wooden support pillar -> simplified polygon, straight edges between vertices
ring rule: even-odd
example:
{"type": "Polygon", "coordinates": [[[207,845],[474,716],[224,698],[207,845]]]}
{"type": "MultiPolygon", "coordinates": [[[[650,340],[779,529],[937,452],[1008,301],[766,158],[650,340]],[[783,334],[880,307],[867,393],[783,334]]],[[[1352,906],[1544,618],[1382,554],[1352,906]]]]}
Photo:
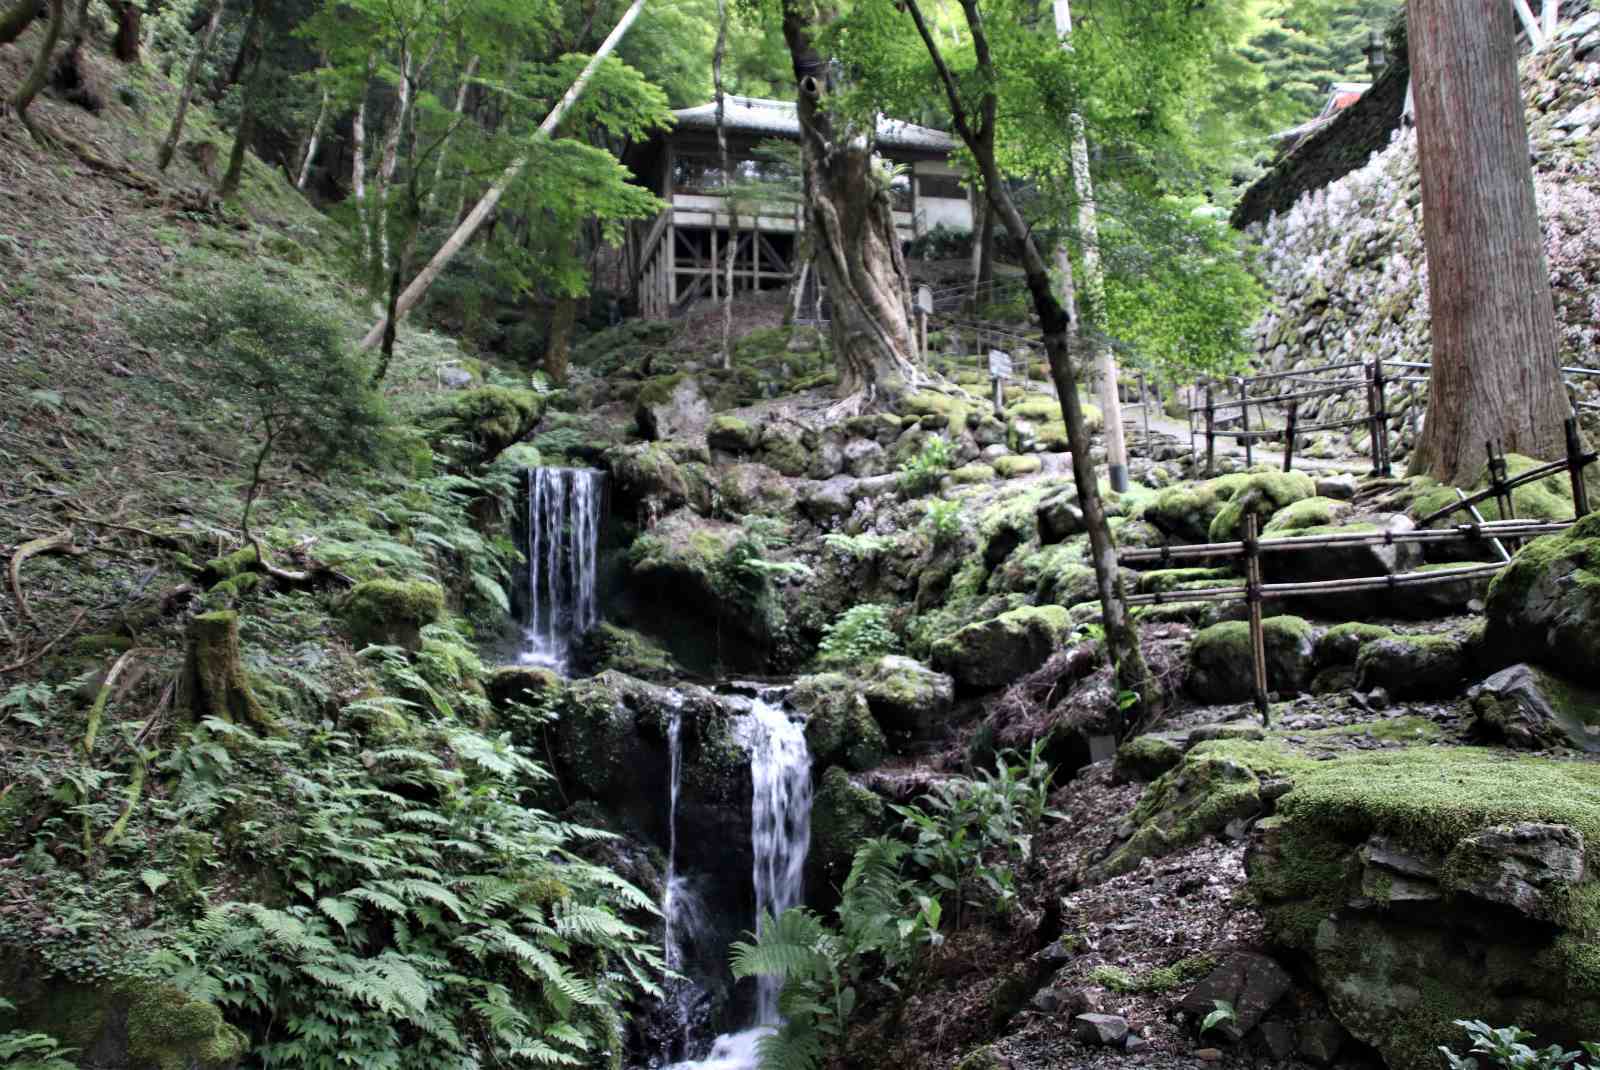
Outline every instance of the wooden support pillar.
{"type": "Polygon", "coordinates": [[[1296,443],[1296,435],[1298,400],[1291,400],[1289,404],[1284,441],[1283,473],[1292,471],[1293,456],[1296,443]]]}
{"type": "Polygon", "coordinates": [[[1373,397],[1375,412],[1374,416],[1376,433],[1374,438],[1375,464],[1379,475],[1387,477],[1392,474],[1389,451],[1384,369],[1382,355],[1378,354],[1373,361],[1373,397]]]}
{"type": "Polygon", "coordinates": [[[1258,533],[1259,517],[1253,512],[1246,512],[1245,517],[1246,584],[1252,656],[1254,703],[1262,718],[1263,726],[1270,727],[1270,706],[1264,641],[1263,602],[1258,533]]]}
{"type": "Polygon", "coordinates": [[[1250,429],[1249,411],[1248,384],[1246,379],[1241,378],[1239,389],[1240,393],[1241,431],[1246,433],[1243,440],[1245,455],[1245,464],[1247,469],[1253,466],[1253,442],[1248,433],[1250,429]]]}
{"type": "Polygon", "coordinates": [[[1208,477],[1215,475],[1215,410],[1212,385],[1206,385],[1205,402],[1206,467],[1205,473],[1208,477]]]}
{"type": "Polygon", "coordinates": [[[1577,418],[1573,416],[1565,419],[1565,445],[1576,518],[1581,519],[1590,513],[1587,488],[1584,478],[1584,460],[1577,418]]]}

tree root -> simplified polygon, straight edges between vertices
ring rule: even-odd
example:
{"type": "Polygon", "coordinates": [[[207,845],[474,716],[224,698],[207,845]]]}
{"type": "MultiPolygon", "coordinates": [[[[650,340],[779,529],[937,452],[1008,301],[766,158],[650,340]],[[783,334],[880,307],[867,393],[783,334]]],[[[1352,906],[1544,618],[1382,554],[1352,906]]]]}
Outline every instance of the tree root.
{"type": "Polygon", "coordinates": [[[136,655],[144,652],[139,650],[128,650],[118,657],[103,680],[89,714],[88,723],[82,745],[86,758],[92,755],[104,712],[109,703],[116,680],[136,655]]]}
{"type": "Polygon", "coordinates": [[[72,533],[68,531],[55,535],[32,540],[19,546],[12,556],[9,571],[11,588],[19,609],[20,618],[27,623],[33,623],[34,619],[20,585],[20,573],[22,565],[31,557],[46,553],[59,553],[77,557],[87,551],[74,546],[72,533]]]}

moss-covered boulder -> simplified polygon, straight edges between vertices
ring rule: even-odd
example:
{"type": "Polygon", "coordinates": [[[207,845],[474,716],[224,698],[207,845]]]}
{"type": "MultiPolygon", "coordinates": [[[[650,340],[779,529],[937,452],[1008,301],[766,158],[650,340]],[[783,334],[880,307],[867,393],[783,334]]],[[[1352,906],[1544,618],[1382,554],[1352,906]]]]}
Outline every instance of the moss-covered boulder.
{"type": "Polygon", "coordinates": [[[1182,567],[1176,568],[1152,570],[1138,574],[1137,588],[1140,593],[1169,593],[1206,587],[1238,586],[1243,580],[1229,568],[1182,567]]]}
{"type": "Polygon", "coordinates": [[[1343,522],[1353,509],[1348,502],[1327,497],[1317,496],[1297,500],[1274,513],[1262,529],[1263,534],[1270,536],[1289,536],[1310,528],[1333,526],[1343,522]]]}
{"type": "Polygon", "coordinates": [[[1395,637],[1395,631],[1389,627],[1362,622],[1347,622],[1329,628],[1318,637],[1316,643],[1316,664],[1319,669],[1338,667],[1354,667],[1362,647],[1371,642],[1395,637]]]}
{"type": "Polygon", "coordinates": [[[644,380],[635,401],[635,420],[641,437],[654,441],[673,438],[698,438],[710,419],[711,407],[698,379],[680,372],[644,380]]]}
{"type": "Polygon", "coordinates": [[[610,490],[615,508],[625,517],[654,517],[666,514],[689,501],[689,488],[684,472],[668,451],[660,445],[651,442],[609,448],[603,456],[603,462],[610,474],[610,490]]]}
{"type": "Polygon", "coordinates": [[[1559,671],[1600,664],[1600,514],[1590,514],[1565,532],[1536,539],[1524,546],[1490,585],[1485,610],[1487,625],[1486,646],[1510,660],[1528,661],[1559,671]]]}
{"type": "Polygon", "coordinates": [[[1202,543],[1208,541],[1212,522],[1248,477],[1240,475],[1229,475],[1197,483],[1183,483],[1162,490],[1144,509],[1143,517],[1168,539],[1185,543],[1202,543]]]}
{"type": "Polygon", "coordinates": [[[1148,782],[1156,779],[1179,764],[1183,759],[1184,747],[1177,741],[1162,735],[1146,734],[1127,741],[1118,748],[1113,766],[1113,777],[1120,782],[1148,782]]]}
{"type": "MultiPolygon", "coordinates": [[[[796,478],[809,475],[813,478],[825,479],[838,474],[842,469],[842,454],[836,450],[831,454],[825,450],[808,446],[808,433],[798,425],[784,420],[773,420],[763,426],[759,443],[757,459],[785,476],[796,478]],[[838,462],[830,464],[830,457],[838,462]]],[[[811,444],[820,447],[820,440],[811,444]]]]}
{"type": "MultiPolygon", "coordinates": [[[[1517,519],[1570,520],[1575,514],[1569,477],[1565,471],[1559,471],[1512,490],[1512,505],[1517,519]]],[[[1410,509],[1411,515],[1418,520],[1459,500],[1454,487],[1440,485],[1424,476],[1413,481],[1416,491],[1410,509]]],[[[1508,476],[1515,477],[1547,463],[1517,453],[1506,456],[1508,476]]],[[[1493,496],[1477,507],[1486,520],[1502,519],[1499,502],[1493,496]]],[[[1473,484],[1467,491],[1469,495],[1489,488],[1491,484],[1487,462],[1479,471],[1473,484]]],[[[1447,524],[1467,519],[1466,512],[1458,511],[1445,520],[1447,524]]]]}
{"type": "Polygon", "coordinates": [[[780,478],[776,471],[761,464],[733,464],[720,469],[717,485],[721,508],[734,517],[753,515],[787,518],[793,514],[797,500],[796,491],[790,483],[780,478]]]}
{"type": "MultiPolygon", "coordinates": [[[[1244,621],[1227,621],[1205,628],[1193,637],[1189,652],[1188,690],[1200,701],[1217,703],[1243,701],[1254,694],[1253,656],[1249,624],[1244,621]]],[[[1314,628],[1302,618],[1291,616],[1276,616],[1263,621],[1268,690],[1286,694],[1302,691],[1310,681],[1314,667],[1314,628]]]]}
{"type": "Polygon", "coordinates": [[[1007,685],[1039,668],[1062,643],[1071,629],[1066,610],[1058,605],[1019,608],[968,626],[935,642],[931,650],[935,667],[950,674],[960,686],[972,689],[984,690],[1007,685]]]}
{"type": "Polygon", "coordinates": [[[1263,526],[1280,510],[1314,496],[1315,484],[1311,477],[1301,472],[1266,472],[1247,475],[1214,518],[1208,528],[1208,541],[1221,542],[1243,538],[1245,533],[1244,516],[1254,514],[1263,526]]]}
{"type": "MultiPolygon", "coordinates": [[[[1304,582],[1378,577],[1410,571],[1422,563],[1422,547],[1419,543],[1376,541],[1364,544],[1340,544],[1283,552],[1263,553],[1261,561],[1264,580],[1269,583],[1304,582]]],[[[1429,610],[1420,610],[1412,588],[1393,590],[1381,586],[1361,591],[1337,591],[1303,595],[1284,600],[1284,604],[1295,611],[1342,620],[1359,620],[1381,615],[1400,616],[1429,616],[1429,610]]],[[[1333,526],[1303,528],[1290,533],[1296,536],[1320,536],[1401,534],[1414,530],[1415,524],[1402,514],[1379,514],[1356,523],[1333,526]]]]}
{"type": "Polygon", "coordinates": [[[814,795],[811,814],[811,840],[806,862],[808,891],[807,902],[812,904],[825,903],[835,898],[848,875],[855,852],[865,839],[884,833],[889,817],[885,803],[876,793],[852,781],[843,766],[833,765],[824,772],[814,795]]]}
{"type": "Polygon", "coordinates": [[[988,464],[976,463],[952,469],[945,478],[954,485],[963,485],[982,484],[992,482],[997,476],[996,470],[988,464]]]}
{"type": "Polygon", "coordinates": [[[993,467],[997,475],[1007,479],[1018,478],[1036,474],[1042,471],[1043,463],[1037,455],[1025,455],[1010,454],[993,459],[993,467]]]}
{"type": "Polygon", "coordinates": [[[1591,753],[1600,752],[1600,691],[1582,682],[1566,680],[1530,664],[1517,664],[1492,675],[1470,692],[1477,731],[1514,747],[1530,749],[1569,747],[1591,753]]]}
{"type": "Polygon", "coordinates": [[[496,707],[502,709],[514,702],[532,705],[537,705],[555,697],[563,686],[560,676],[551,670],[533,666],[514,665],[498,667],[490,672],[483,684],[490,700],[496,707]]]}
{"type": "Polygon", "coordinates": [[[931,669],[912,658],[896,655],[887,655],[874,662],[866,671],[863,681],[865,697],[872,714],[890,732],[905,733],[918,738],[928,738],[941,729],[954,703],[954,683],[951,677],[931,669]]]}
{"type": "Polygon", "coordinates": [[[1082,533],[1086,530],[1083,516],[1077,502],[1076,487],[1067,487],[1040,502],[1036,510],[1036,520],[1041,543],[1048,544],[1058,543],[1082,533]]]}
{"type": "Polygon", "coordinates": [[[193,998],[171,985],[147,979],[113,980],[93,987],[50,977],[43,971],[35,972],[9,987],[4,966],[0,966],[0,993],[18,1005],[10,1022],[0,1013],[0,1032],[9,1027],[48,1035],[76,1052],[71,1063],[91,1067],[125,1067],[129,1070],[229,1070],[238,1065],[249,1047],[247,1035],[227,1023],[217,1005],[193,998]]]}
{"type": "Polygon", "coordinates": [[[856,772],[872,768],[882,761],[885,751],[885,734],[873,717],[859,683],[842,674],[824,673],[799,678],[787,698],[788,706],[806,717],[805,734],[814,765],[819,768],[838,764],[856,772]]]}
{"type": "Polygon", "coordinates": [[[414,651],[420,648],[422,627],[442,620],[445,609],[444,590],[433,582],[378,579],[357,584],[346,596],[340,608],[340,614],[346,633],[357,647],[372,645],[398,645],[414,651]]]}
{"type": "Polygon", "coordinates": [[[446,408],[435,412],[433,419],[435,425],[472,443],[480,462],[490,461],[502,451],[531,434],[544,414],[544,398],[535,391],[502,387],[483,387],[456,395],[446,408]]]}
{"type": "Polygon", "coordinates": [[[1398,635],[1365,643],[1360,648],[1356,664],[1357,684],[1362,690],[1381,686],[1393,697],[1404,700],[1446,698],[1461,694],[1466,688],[1473,665],[1469,644],[1460,636],[1446,635],[1398,635]]]}
{"type": "Polygon", "coordinates": [[[761,425],[725,412],[712,417],[707,427],[706,440],[710,448],[734,454],[749,454],[757,449],[764,431],[761,425]]]}
{"type": "Polygon", "coordinates": [[[603,620],[584,636],[581,652],[583,665],[591,671],[613,670],[636,678],[658,682],[667,682],[682,676],[683,672],[667,649],[642,633],[603,620]]]}
{"type": "Polygon", "coordinates": [[[1508,757],[1503,751],[1424,746],[1361,753],[1328,761],[1287,760],[1269,744],[1234,744],[1260,762],[1284,764],[1293,788],[1277,801],[1275,815],[1258,823],[1245,861],[1251,891],[1262,908],[1272,941],[1300,953],[1340,1024],[1394,1067],[1434,1066],[1439,1046],[1464,1047],[1459,1019],[1513,1022],[1566,1049],[1600,1034],[1600,979],[1593,934],[1600,929],[1600,882],[1585,853],[1600,835],[1600,768],[1589,762],[1508,757]]]}

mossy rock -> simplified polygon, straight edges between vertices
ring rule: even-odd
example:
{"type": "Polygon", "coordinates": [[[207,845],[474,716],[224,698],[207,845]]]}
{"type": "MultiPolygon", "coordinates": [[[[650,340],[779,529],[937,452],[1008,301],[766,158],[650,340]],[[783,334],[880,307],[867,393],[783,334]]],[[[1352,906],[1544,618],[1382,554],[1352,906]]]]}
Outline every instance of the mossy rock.
{"type": "Polygon", "coordinates": [[[1042,460],[1036,455],[1021,455],[1011,454],[996,458],[993,463],[993,469],[998,476],[1007,479],[1019,478],[1039,473],[1043,467],[1042,460]]]}
{"type": "Polygon", "coordinates": [[[1529,661],[1557,671],[1600,664],[1600,513],[1588,515],[1563,533],[1541,537],[1526,544],[1490,584],[1485,609],[1487,647],[1506,661],[1529,661]]]}
{"type": "Polygon", "coordinates": [[[807,448],[805,433],[798,426],[780,421],[774,421],[763,427],[759,444],[758,460],[786,476],[796,478],[806,475],[812,460],[812,451],[807,448]]]}
{"type": "Polygon", "coordinates": [[[789,706],[806,716],[805,735],[814,765],[820,768],[839,764],[853,771],[863,771],[882,763],[885,751],[884,732],[873,718],[859,683],[840,673],[825,673],[803,677],[796,681],[787,698],[789,706]]]}
{"type": "Polygon", "coordinates": [[[1147,782],[1155,780],[1182,761],[1184,749],[1178,742],[1164,736],[1145,734],[1125,742],[1118,748],[1113,767],[1113,777],[1122,782],[1147,782]]]}
{"type": "Polygon", "coordinates": [[[949,673],[961,686],[977,689],[989,689],[1009,684],[1039,668],[1062,644],[1071,627],[1067,611],[1059,605],[1022,607],[968,626],[935,642],[932,651],[935,667],[949,673]]]}
{"type": "MultiPolygon", "coordinates": [[[[1571,520],[1575,514],[1569,477],[1563,469],[1511,491],[1513,510],[1517,518],[1550,521],[1571,520]]],[[[1414,480],[1415,492],[1410,511],[1417,520],[1459,500],[1455,488],[1441,485],[1425,477],[1414,480]]],[[[1505,457],[1508,476],[1515,477],[1547,463],[1519,454],[1509,454],[1505,457]]],[[[1492,497],[1476,506],[1486,521],[1503,519],[1498,500],[1492,497]]],[[[1491,484],[1489,469],[1486,462],[1466,492],[1469,496],[1489,488],[1491,484]]],[[[1465,511],[1457,511],[1438,523],[1446,524],[1471,519],[1465,511]]]]}
{"type": "Polygon", "coordinates": [[[946,477],[952,484],[959,485],[985,484],[993,481],[997,476],[996,469],[986,464],[974,463],[951,470],[946,477]]]}
{"type": "Polygon", "coordinates": [[[1274,513],[1261,530],[1264,535],[1286,536],[1298,533],[1308,528],[1325,527],[1340,523],[1351,510],[1349,503],[1326,497],[1310,497],[1292,503],[1274,513]]]}
{"type": "Polygon", "coordinates": [[[1277,801],[1276,816],[1261,822],[1246,860],[1250,889],[1263,911],[1272,941],[1307,956],[1314,978],[1341,1023],[1394,1067],[1431,1066],[1440,1044],[1459,1050],[1464,1041],[1457,1019],[1514,1022],[1566,1047],[1600,1034],[1600,961],[1592,937],[1600,928],[1600,890],[1584,850],[1600,836],[1600,768],[1589,762],[1508,756],[1503,750],[1423,746],[1362,752],[1324,762],[1295,758],[1268,744],[1229,744],[1235,758],[1274,765],[1294,786],[1277,801]]]}
{"type": "Polygon", "coordinates": [[[358,647],[370,645],[396,645],[414,651],[420,648],[422,628],[443,619],[445,608],[444,590],[433,582],[378,579],[357,584],[344,599],[339,611],[347,634],[358,647]]]}
{"type": "Polygon", "coordinates": [[[1358,687],[1364,690],[1381,686],[1398,700],[1452,698],[1465,690],[1472,665],[1471,650],[1461,637],[1450,635],[1399,635],[1367,642],[1360,646],[1356,664],[1358,687]]]}
{"type": "Polygon", "coordinates": [[[689,501],[689,484],[685,472],[667,449],[655,442],[613,447],[605,452],[603,462],[611,474],[610,490],[616,505],[625,516],[643,511],[667,513],[689,501]]]}
{"type": "Polygon", "coordinates": [[[885,655],[873,663],[865,672],[862,683],[867,704],[876,720],[891,732],[908,734],[917,738],[930,738],[939,732],[954,703],[953,681],[950,676],[936,672],[914,659],[898,655],[885,655]]]}
{"type": "Polygon", "coordinates": [[[664,647],[640,633],[603,620],[584,637],[584,663],[597,671],[613,670],[640,679],[661,682],[671,681],[683,675],[682,670],[664,647]]]}
{"type": "Polygon", "coordinates": [[[1316,663],[1319,669],[1354,666],[1360,651],[1365,645],[1376,640],[1393,638],[1396,634],[1392,628],[1363,622],[1347,622],[1328,629],[1319,636],[1316,643],[1316,663]]]}
{"type": "MultiPolygon", "coordinates": [[[[1204,629],[1195,635],[1190,646],[1188,688],[1200,701],[1220,703],[1242,701],[1254,694],[1253,655],[1249,624],[1244,621],[1226,621],[1204,629]]],[[[1275,616],[1263,621],[1268,690],[1286,694],[1303,691],[1310,681],[1314,664],[1314,628],[1302,618],[1291,616],[1275,616]]]]}
{"type": "Polygon", "coordinates": [[[763,428],[744,419],[725,413],[712,416],[706,432],[707,444],[712,448],[735,454],[746,454],[756,450],[762,438],[763,428]]]}
{"type": "Polygon", "coordinates": [[[1173,591],[1198,589],[1202,586],[1214,587],[1242,584],[1240,577],[1229,568],[1182,567],[1177,568],[1152,570],[1138,574],[1138,593],[1168,593],[1173,591]]]}
{"type": "Polygon", "coordinates": [[[560,676],[551,670],[537,667],[516,665],[499,667],[491,671],[485,682],[485,690],[492,703],[498,708],[504,708],[514,701],[532,705],[557,696],[563,686],[560,676]]]}
{"type": "Polygon", "coordinates": [[[1170,539],[1188,543],[1202,543],[1208,541],[1211,525],[1224,506],[1240,488],[1248,477],[1243,475],[1229,475],[1197,483],[1182,483],[1163,489],[1144,508],[1142,517],[1170,539]]]}
{"type": "Polygon", "coordinates": [[[545,403],[542,396],[530,390],[494,386],[470,390],[457,395],[448,408],[436,414],[436,418],[444,427],[470,440],[476,447],[479,463],[490,461],[502,451],[531,434],[544,414],[545,403]]]}
{"type": "Polygon", "coordinates": [[[228,1070],[238,1064],[250,1046],[245,1033],[227,1023],[217,1005],[192,998],[174,986],[147,979],[123,979],[91,987],[38,974],[26,978],[22,991],[8,993],[19,1006],[11,1027],[47,1035],[76,1050],[73,1064],[125,1067],[129,1070],[228,1070]]]}
{"type": "Polygon", "coordinates": [[[968,416],[980,402],[964,394],[958,397],[936,391],[924,390],[907,395],[899,400],[897,407],[905,414],[921,417],[936,416],[951,435],[960,434],[967,426],[968,416]]]}
{"type": "Polygon", "coordinates": [[[1278,511],[1315,495],[1315,484],[1310,476],[1300,472],[1250,473],[1215,516],[1208,528],[1208,541],[1223,542],[1243,538],[1245,533],[1244,516],[1254,514],[1264,526],[1278,511]]]}
{"type": "Polygon", "coordinates": [[[711,416],[711,404],[703,392],[698,379],[680,372],[644,380],[635,401],[635,421],[641,437],[654,441],[697,435],[711,416]]]}
{"type": "Polygon", "coordinates": [[[872,791],[852,781],[843,766],[832,765],[824,772],[814,795],[811,814],[811,840],[806,865],[811,892],[807,899],[813,903],[827,897],[827,892],[842,887],[849,872],[856,850],[864,840],[885,833],[889,815],[883,800],[872,791]]]}
{"type": "Polygon", "coordinates": [[[1528,664],[1518,664],[1494,674],[1470,691],[1476,729],[1489,738],[1500,739],[1510,746],[1529,749],[1568,747],[1591,753],[1600,752],[1600,692],[1580,681],[1569,680],[1528,664]]]}

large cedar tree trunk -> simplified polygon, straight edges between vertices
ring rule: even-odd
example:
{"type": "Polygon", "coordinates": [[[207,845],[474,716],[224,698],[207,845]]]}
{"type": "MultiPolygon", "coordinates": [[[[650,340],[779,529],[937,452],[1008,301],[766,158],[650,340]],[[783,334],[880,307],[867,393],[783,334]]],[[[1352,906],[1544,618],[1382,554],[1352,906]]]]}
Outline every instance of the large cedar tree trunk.
{"type": "Polygon", "coordinates": [[[1571,412],[1557,368],[1558,338],[1533,184],[1510,5],[1501,0],[1411,0],[1408,19],[1430,292],[1433,352],[1428,416],[1410,470],[1463,486],[1473,480],[1485,459],[1485,440],[1502,440],[1506,450],[1551,460],[1564,452],[1563,420],[1571,412]]]}
{"type": "Polygon", "coordinates": [[[831,300],[831,339],[843,396],[885,406],[914,389],[922,377],[913,360],[914,348],[909,320],[909,287],[888,193],[872,170],[873,133],[840,127],[825,110],[826,62],[811,45],[812,10],[804,0],[783,0],[783,28],[797,80],[804,191],[815,266],[831,300]]]}

